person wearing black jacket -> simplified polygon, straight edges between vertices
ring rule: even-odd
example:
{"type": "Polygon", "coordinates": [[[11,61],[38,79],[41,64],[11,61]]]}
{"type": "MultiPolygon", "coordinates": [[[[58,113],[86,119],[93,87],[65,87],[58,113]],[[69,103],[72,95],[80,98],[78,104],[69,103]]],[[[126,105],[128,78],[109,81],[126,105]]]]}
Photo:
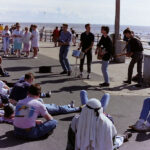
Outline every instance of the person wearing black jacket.
{"type": "Polygon", "coordinates": [[[78,50],[82,49],[81,50],[84,54],[83,60],[82,58],[80,61],[80,73],[79,77],[82,78],[83,74],[83,68],[85,57],[86,55],[87,57],[87,73],[88,71],[87,79],[90,79],[91,68],[92,58],[92,49],[94,42],[94,34],[90,32],[91,26],[90,28],[90,24],[86,24],[85,27],[86,31],[81,34],[81,38],[80,40],[81,42],[78,49],[78,50]]]}
{"type": "Polygon", "coordinates": [[[138,84],[135,86],[139,87],[143,86],[141,85],[142,83],[142,68],[143,52],[143,47],[141,42],[137,38],[133,37],[132,33],[133,32],[128,29],[126,29],[125,31],[124,29],[124,34],[129,40],[128,44],[130,48],[130,51],[126,53],[128,54],[125,56],[130,57],[132,58],[128,68],[128,78],[125,82],[124,80],[124,83],[131,84],[132,77],[134,65],[137,63],[137,69],[138,75],[137,73],[138,79],[138,84]]]}
{"type": "Polygon", "coordinates": [[[103,83],[99,85],[105,87],[109,86],[109,80],[108,71],[108,67],[109,61],[112,55],[112,41],[108,35],[109,31],[109,27],[107,26],[102,26],[101,29],[102,36],[98,44],[97,43],[97,48],[95,52],[95,54],[98,54],[98,52],[102,59],[102,65],[101,69],[103,74],[104,79],[104,83],[103,83]]]}

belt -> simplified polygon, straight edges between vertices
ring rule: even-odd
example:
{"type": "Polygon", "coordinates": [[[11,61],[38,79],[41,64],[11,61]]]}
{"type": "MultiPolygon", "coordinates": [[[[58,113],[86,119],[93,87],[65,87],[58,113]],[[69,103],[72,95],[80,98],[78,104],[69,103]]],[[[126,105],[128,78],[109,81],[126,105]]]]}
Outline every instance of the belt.
{"type": "Polygon", "coordinates": [[[21,128],[15,127],[15,129],[22,130],[23,131],[30,132],[31,131],[33,127],[29,128],[21,128]]]}

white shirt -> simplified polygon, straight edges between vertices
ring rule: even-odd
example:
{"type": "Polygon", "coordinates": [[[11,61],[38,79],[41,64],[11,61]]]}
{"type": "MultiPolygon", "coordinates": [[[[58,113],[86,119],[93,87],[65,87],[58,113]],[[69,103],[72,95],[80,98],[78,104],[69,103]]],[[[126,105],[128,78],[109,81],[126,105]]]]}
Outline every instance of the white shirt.
{"type": "Polygon", "coordinates": [[[22,36],[20,37],[14,37],[14,41],[18,42],[19,43],[23,42],[22,41],[23,31],[15,29],[12,34],[13,35],[22,36]]]}
{"type": "Polygon", "coordinates": [[[31,39],[31,33],[29,32],[26,33],[25,31],[23,34],[23,42],[25,43],[29,43],[31,39]]]}
{"type": "Polygon", "coordinates": [[[31,97],[28,97],[24,99],[19,101],[16,106],[15,117],[14,122],[14,126],[19,127],[17,128],[22,128],[22,129],[34,127],[36,126],[36,120],[38,117],[40,115],[44,117],[47,113],[48,114],[46,107],[39,101],[38,100],[31,97]]]}
{"type": "MultiPolygon", "coordinates": [[[[9,35],[7,36],[11,36],[11,32],[8,30],[3,30],[2,32],[2,36],[9,35]]],[[[3,37],[4,40],[8,39],[10,37],[3,37]]]]}

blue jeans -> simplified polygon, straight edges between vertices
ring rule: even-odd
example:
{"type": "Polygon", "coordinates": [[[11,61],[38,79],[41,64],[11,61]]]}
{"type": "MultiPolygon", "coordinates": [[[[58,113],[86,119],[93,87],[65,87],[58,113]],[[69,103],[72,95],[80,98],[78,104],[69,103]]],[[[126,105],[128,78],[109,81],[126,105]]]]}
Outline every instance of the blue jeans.
{"type": "MultiPolygon", "coordinates": [[[[104,113],[109,103],[110,99],[110,95],[107,93],[105,94],[104,94],[100,101],[104,111],[104,113]]],[[[88,99],[88,93],[84,90],[83,90],[80,92],[81,104],[84,105],[87,103],[88,99]]]]}
{"type": "Polygon", "coordinates": [[[141,119],[150,123],[150,114],[149,116],[150,108],[150,98],[148,98],[144,100],[143,106],[139,120],[140,119],[141,119]]]}
{"type": "Polygon", "coordinates": [[[46,107],[49,114],[54,115],[65,114],[69,113],[78,112],[80,111],[80,108],[79,107],[75,107],[73,108],[67,105],[61,106],[59,106],[55,104],[44,104],[46,107]]]}
{"type": "Polygon", "coordinates": [[[69,46],[62,46],[60,47],[59,60],[61,65],[64,71],[71,71],[71,68],[67,57],[69,50],[69,46]]]}
{"type": "Polygon", "coordinates": [[[39,125],[34,126],[36,127],[31,127],[33,128],[26,130],[28,129],[23,129],[15,127],[14,128],[14,135],[25,138],[30,139],[37,139],[42,137],[48,134],[54,130],[56,128],[57,122],[56,120],[52,120],[48,121],[39,125]]]}
{"type": "Polygon", "coordinates": [[[103,74],[104,80],[105,83],[109,83],[108,71],[108,67],[109,61],[106,61],[102,60],[102,64],[101,69],[103,74]]]}

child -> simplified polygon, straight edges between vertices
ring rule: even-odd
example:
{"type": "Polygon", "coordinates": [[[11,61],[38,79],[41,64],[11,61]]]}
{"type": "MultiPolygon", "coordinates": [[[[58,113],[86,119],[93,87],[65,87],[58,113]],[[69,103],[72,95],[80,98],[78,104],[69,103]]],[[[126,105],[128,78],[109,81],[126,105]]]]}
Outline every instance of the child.
{"type": "Polygon", "coordinates": [[[31,37],[31,33],[29,31],[28,27],[25,27],[25,31],[23,35],[23,44],[24,46],[23,51],[27,53],[26,54],[25,57],[29,57],[29,53],[31,46],[31,42],[30,41],[31,37]]]}
{"type": "Polygon", "coordinates": [[[9,50],[10,38],[11,34],[9,30],[8,25],[6,25],[2,33],[3,40],[3,44],[4,56],[7,57],[9,52],[9,50]]]}
{"type": "Polygon", "coordinates": [[[37,29],[37,27],[38,26],[34,25],[33,24],[32,29],[31,42],[33,50],[33,57],[31,58],[37,58],[37,54],[39,47],[39,33],[37,29]]]}
{"type": "Polygon", "coordinates": [[[0,122],[5,123],[7,123],[12,124],[14,119],[14,106],[10,103],[6,104],[3,105],[4,110],[1,110],[0,113],[0,122]]]}

